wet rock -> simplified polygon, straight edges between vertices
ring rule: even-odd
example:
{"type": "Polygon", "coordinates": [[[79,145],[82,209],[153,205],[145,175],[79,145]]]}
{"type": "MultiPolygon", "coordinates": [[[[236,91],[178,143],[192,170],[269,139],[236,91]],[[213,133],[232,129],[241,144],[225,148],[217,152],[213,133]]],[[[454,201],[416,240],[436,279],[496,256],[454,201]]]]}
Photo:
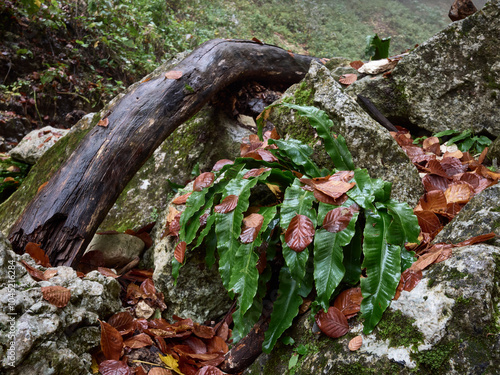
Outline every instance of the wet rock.
{"type": "MultiPolygon", "coordinates": [[[[313,105],[325,111],[333,121],[334,125],[333,132],[342,134],[352,155],[355,166],[359,168],[367,168],[371,176],[393,182],[392,196],[399,200],[407,202],[411,205],[415,205],[423,191],[422,184],[416,169],[390,135],[388,131],[372,119],[354,100],[344,93],[340,86],[326,68],[317,63],[313,62],[307,75],[301,83],[293,86],[286,91],[282,100],[301,105],[313,105]]],[[[305,142],[314,148],[315,152],[314,158],[319,165],[329,168],[333,166],[314,130],[305,119],[285,108],[277,108],[271,112],[269,120],[274,124],[281,135],[287,135],[305,142]]]]}
{"type": "Polygon", "coordinates": [[[120,233],[115,233],[111,234],[96,234],[86,249],[86,253],[93,251],[99,251],[102,253],[103,257],[104,266],[110,268],[119,268],[124,266],[130,262],[135,258],[140,256],[145,248],[145,243],[139,238],[130,234],[120,233]]]}

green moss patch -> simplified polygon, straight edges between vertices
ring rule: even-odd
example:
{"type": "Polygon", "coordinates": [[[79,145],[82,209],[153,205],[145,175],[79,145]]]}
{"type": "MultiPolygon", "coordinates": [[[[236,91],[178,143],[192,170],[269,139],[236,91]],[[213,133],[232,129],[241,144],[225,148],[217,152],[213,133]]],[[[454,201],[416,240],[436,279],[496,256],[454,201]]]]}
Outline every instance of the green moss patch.
{"type": "Polygon", "coordinates": [[[381,320],[374,331],[377,339],[389,341],[389,347],[406,347],[417,346],[424,342],[424,336],[413,324],[415,320],[404,315],[398,310],[395,311],[387,310],[384,314],[381,320]]]}

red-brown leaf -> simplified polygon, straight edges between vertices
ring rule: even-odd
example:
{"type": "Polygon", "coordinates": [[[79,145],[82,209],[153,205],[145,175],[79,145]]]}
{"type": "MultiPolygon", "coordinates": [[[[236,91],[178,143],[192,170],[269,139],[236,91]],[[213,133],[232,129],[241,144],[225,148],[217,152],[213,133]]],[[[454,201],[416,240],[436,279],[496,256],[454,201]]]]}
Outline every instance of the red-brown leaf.
{"type": "Polygon", "coordinates": [[[209,366],[205,366],[199,369],[197,373],[196,371],[196,375],[222,375],[227,374],[223,372],[218,368],[214,366],[210,366],[209,364],[209,366]]]}
{"type": "Polygon", "coordinates": [[[252,242],[256,239],[259,232],[262,226],[264,218],[261,214],[253,213],[243,219],[243,225],[240,237],[241,242],[246,244],[252,242]]]}
{"type": "Polygon", "coordinates": [[[288,246],[293,250],[297,252],[303,251],[313,240],[315,232],[314,226],[311,220],[306,216],[297,214],[291,221],[285,234],[285,240],[288,246]]]}
{"type": "Polygon", "coordinates": [[[155,367],[151,368],[147,375],[173,375],[172,371],[171,371],[168,369],[161,367],[155,367]]]}
{"type": "Polygon", "coordinates": [[[108,323],[119,331],[122,335],[130,332],[134,330],[134,319],[128,311],[124,311],[115,314],[108,319],[108,323]]]}
{"type": "Polygon", "coordinates": [[[123,342],[123,345],[132,349],[137,349],[153,345],[153,342],[150,336],[144,333],[139,334],[131,337],[123,342]]]}
{"type": "Polygon", "coordinates": [[[65,307],[68,303],[71,297],[71,291],[65,287],[59,286],[49,286],[45,287],[40,287],[43,295],[43,299],[47,300],[51,304],[60,308],[65,307]]]}
{"type": "Polygon", "coordinates": [[[337,307],[331,306],[326,314],[323,309],[315,315],[315,320],[318,326],[323,333],[332,338],[337,338],[345,335],[349,331],[349,327],[347,319],[344,315],[337,307]]]}
{"type": "Polygon", "coordinates": [[[224,198],[222,202],[214,207],[214,212],[223,214],[228,213],[232,211],[236,208],[238,202],[238,198],[240,198],[236,195],[228,195],[228,196],[224,198]]]}
{"type": "Polygon", "coordinates": [[[108,118],[104,118],[99,121],[97,125],[102,127],[107,128],[109,124],[109,120],[108,118]]]}
{"type": "Polygon", "coordinates": [[[25,267],[27,271],[34,280],[37,281],[47,280],[43,272],[33,267],[27,263],[23,260],[20,260],[20,263],[25,267]]]}
{"type": "Polygon", "coordinates": [[[433,235],[437,234],[441,230],[442,226],[440,221],[436,214],[430,211],[416,211],[414,212],[418,219],[418,222],[420,226],[422,231],[433,235]]]}
{"type": "Polygon", "coordinates": [[[175,198],[172,200],[172,204],[179,205],[185,204],[187,201],[187,200],[192,193],[193,192],[189,192],[189,193],[184,194],[175,198]]]}
{"type": "Polygon", "coordinates": [[[420,198],[419,203],[423,211],[424,210],[428,210],[434,212],[441,212],[446,211],[447,207],[447,201],[444,192],[440,190],[434,190],[425,194],[420,198]]]}
{"type": "Polygon", "coordinates": [[[220,353],[224,354],[228,352],[228,346],[225,341],[224,339],[217,335],[218,336],[215,336],[207,342],[207,352],[210,353],[220,353]]]}
{"type": "Polygon", "coordinates": [[[457,174],[466,172],[468,168],[468,164],[462,164],[462,163],[458,158],[452,157],[446,157],[441,160],[440,163],[442,167],[449,176],[453,176],[457,174]]]}
{"type": "Polygon", "coordinates": [[[169,71],[165,73],[165,78],[168,79],[173,79],[177,80],[181,78],[183,74],[183,72],[181,71],[169,71]]]}
{"type": "Polygon", "coordinates": [[[224,159],[217,161],[214,166],[213,165],[212,171],[217,171],[221,170],[224,166],[230,164],[234,164],[234,161],[227,159],[224,159]]]}
{"type": "Polygon", "coordinates": [[[215,177],[214,173],[210,172],[204,172],[199,175],[194,181],[193,187],[193,191],[202,191],[203,189],[208,187],[212,185],[215,179],[215,177]]]}
{"type": "Polygon", "coordinates": [[[193,329],[193,333],[198,337],[206,339],[210,339],[215,336],[215,330],[211,327],[203,325],[196,323],[194,323],[193,329]]]}
{"type": "Polygon", "coordinates": [[[99,272],[103,275],[107,277],[117,278],[120,276],[116,274],[116,272],[111,269],[104,267],[98,267],[98,272],[99,272]]]}
{"type": "Polygon", "coordinates": [[[430,138],[426,138],[423,142],[423,150],[427,152],[432,152],[438,156],[442,155],[441,154],[439,139],[436,137],[428,137],[430,138]]]}
{"type": "Polygon", "coordinates": [[[148,297],[154,296],[156,295],[156,291],[153,280],[150,278],[148,278],[142,282],[140,286],[141,291],[148,297]]]}
{"type": "Polygon", "coordinates": [[[91,271],[96,270],[105,264],[104,257],[101,251],[97,250],[93,250],[84,254],[81,259],[78,265],[78,270],[83,271],[81,272],[87,273],[91,271]]]}
{"type": "Polygon", "coordinates": [[[335,199],[325,194],[318,190],[314,189],[313,188],[313,193],[315,198],[320,202],[338,206],[342,205],[345,201],[347,201],[348,197],[346,194],[342,194],[339,198],[335,199]]]}
{"type": "Polygon", "coordinates": [[[256,160],[262,160],[268,162],[277,162],[278,160],[271,152],[263,149],[258,149],[254,150],[247,153],[242,157],[248,158],[252,158],[256,160]]]}
{"type": "Polygon", "coordinates": [[[251,177],[255,177],[259,176],[263,173],[268,171],[272,169],[270,168],[256,168],[248,171],[243,177],[245,179],[247,179],[251,177]]]}
{"type": "Polygon", "coordinates": [[[100,363],[99,368],[99,373],[103,375],[131,375],[131,372],[129,367],[126,362],[124,362],[117,360],[107,360],[100,363]]]}
{"type": "Polygon", "coordinates": [[[175,250],[174,251],[174,257],[179,263],[183,263],[185,258],[185,254],[187,243],[184,241],[180,241],[176,246],[175,250]]]}
{"type": "Polygon", "coordinates": [[[401,275],[400,281],[395,294],[394,299],[395,301],[399,298],[402,291],[409,291],[413,290],[418,283],[419,283],[423,276],[422,274],[422,270],[418,270],[407,268],[401,275]]]}
{"type": "Polygon", "coordinates": [[[334,302],[334,306],[344,314],[346,318],[350,318],[356,315],[360,310],[360,305],[362,301],[363,297],[362,298],[361,288],[352,288],[345,290],[339,294],[336,298],[334,302]]]}
{"type": "Polygon", "coordinates": [[[365,64],[362,61],[358,60],[355,61],[351,61],[349,65],[353,68],[357,70],[365,64]]]}
{"type": "Polygon", "coordinates": [[[449,185],[450,183],[449,179],[439,176],[431,174],[428,174],[424,176],[422,180],[424,187],[426,191],[440,190],[445,191],[449,185]]]}
{"type": "Polygon", "coordinates": [[[323,224],[323,228],[332,233],[336,233],[341,231],[345,229],[349,224],[353,216],[354,212],[350,208],[344,207],[337,207],[327,213],[324,219],[323,224]]]}
{"type": "Polygon", "coordinates": [[[121,335],[116,328],[105,322],[100,321],[101,329],[101,349],[104,355],[108,359],[115,360],[119,360],[123,346],[123,339],[121,335]]]}
{"type": "Polygon", "coordinates": [[[27,253],[35,260],[37,264],[41,265],[44,267],[50,268],[51,267],[48,256],[45,253],[40,247],[40,245],[35,243],[29,242],[25,247],[25,253],[27,253]]]}
{"type": "Polygon", "coordinates": [[[444,193],[448,203],[454,203],[465,204],[474,196],[475,192],[473,187],[469,184],[460,180],[459,182],[450,184],[444,193]]]}
{"type": "Polygon", "coordinates": [[[47,269],[47,270],[43,272],[43,277],[44,275],[45,280],[49,280],[50,279],[58,274],[58,270],[56,269],[47,269]]]}

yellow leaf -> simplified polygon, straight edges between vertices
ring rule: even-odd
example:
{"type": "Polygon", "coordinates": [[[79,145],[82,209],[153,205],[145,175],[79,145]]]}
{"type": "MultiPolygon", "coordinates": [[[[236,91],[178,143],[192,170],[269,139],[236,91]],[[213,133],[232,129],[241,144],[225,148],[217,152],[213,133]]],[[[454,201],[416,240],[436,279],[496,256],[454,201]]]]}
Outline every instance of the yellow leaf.
{"type": "Polygon", "coordinates": [[[92,358],[92,362],[91,366],[92,374],[98,374],[99,372],[99,366],[97,362],[93,356],[92,358]]]}
{"type": "Polygon", "coordinates": [[[164,356],[160,354],[158,354],[162,362],[170,369],[181,375],[183,375],[183,373],[179,370],[178,366],[178,362],[172,355],[168,355],[164,356]]]}
{"type": "Polygon", "coordinates": [[[96,48],[97,48],[98,44],[99,44],[99,40],[98,40],[94,43],[93,47],[96,48]]]}
{"type": "Polygon", "coordinates": [[[281,193],[281,191],[278,185],[275,185],[267,183],[266,184],[271,191],[272,191],[275,196],[279,197],[281,193]]]}

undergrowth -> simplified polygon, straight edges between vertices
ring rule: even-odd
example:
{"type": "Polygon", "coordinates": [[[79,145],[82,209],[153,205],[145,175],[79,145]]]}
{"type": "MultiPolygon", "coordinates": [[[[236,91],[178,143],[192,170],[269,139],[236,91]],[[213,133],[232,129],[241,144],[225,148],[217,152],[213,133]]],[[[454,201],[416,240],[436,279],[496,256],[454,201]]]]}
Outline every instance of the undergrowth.
{"type": "Polygon", "coordinates": [[[287,107],[306,117],[316,130],[335,166],[334,170],[321,169],[310,159],[312,148],[295,139],[280,140],[276,133],[267,132],[261,139],[251,138],[249,143],[242,144],[243,157],[216,165],[213,172],[204,172],[195,181],[193,191],[187,198],[186,208],[180,217],[180,230],[173,263],[173,274],[177,279],[187,251],[203,245],[207,252],[207,264],[215,264],[217,251],[219,269],[223,284],[230,294],[237,297],[238,308],[233,314],[235,342],[245,336],[260,317],[267,284],[274,272],[279,274],[279,287],[262,350],[270,352],[280,336],[292,323],[303,301],[314,289],[316,295],[313,310],[328,309],[331,298],[347,285],[360,284],[363,297],[361,308],[365,334],[371,332],[377,324],[394,296],[402,272],[412,264],[415,255],[404,248],[406,242],[416,243],[420,230],[417,219],[409,205],[390,199],[391,183],[370,177],[366,169],[355,169],[351,155],[342,136],[332,136],[330,130],[333,123],[322,110],[312,107],[306,107],[283,103],[287,107]],[[262,189],[267,189],[272,199],[265,199],[265,206],[256,199],[262,189]]]}

